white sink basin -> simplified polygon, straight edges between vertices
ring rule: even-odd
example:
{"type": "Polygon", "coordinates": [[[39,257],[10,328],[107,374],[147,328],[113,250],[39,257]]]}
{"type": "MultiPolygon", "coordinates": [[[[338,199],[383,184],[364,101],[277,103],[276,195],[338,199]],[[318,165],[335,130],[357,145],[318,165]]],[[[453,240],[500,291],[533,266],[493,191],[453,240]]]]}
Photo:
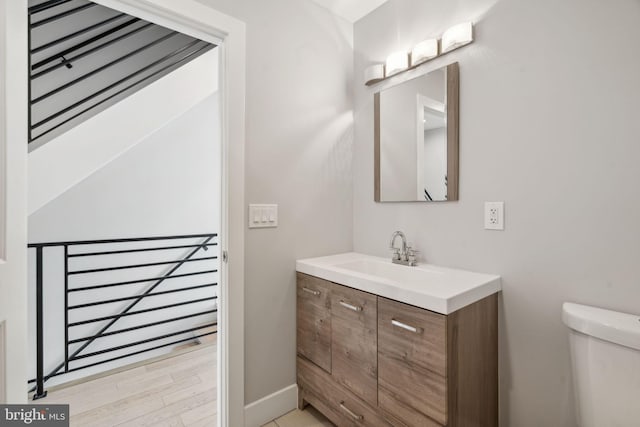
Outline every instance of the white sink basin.
{"type": "Polygon", "coordinates": [[[420,284],[435,280],[442,280],[443,272],[430,269],[426,266],[422,266],[418,268],[404,266],[385,261],[369,259],[360,259],[360,260],[348,262],[343,264],[337,264],[335,268],[350,270],[355,272],[395,281],[420,284]]]}
{"type": "Polygon", "coordinates": [[[443,314],[449,314],[501,290],[500,276],[477,273],[423,264],[413,267],[394,264],[387,259],[355,253],[346,253],[324,257],[298,260],[296,264],[297,271],[357,289],[423,308],[443,314]]]}

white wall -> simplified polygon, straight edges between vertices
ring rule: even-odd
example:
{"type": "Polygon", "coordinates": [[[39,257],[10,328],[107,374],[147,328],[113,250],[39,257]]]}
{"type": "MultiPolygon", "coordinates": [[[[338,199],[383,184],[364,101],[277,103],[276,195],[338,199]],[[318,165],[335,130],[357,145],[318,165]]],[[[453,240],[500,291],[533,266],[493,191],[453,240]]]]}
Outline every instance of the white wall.
{"type": "Polygon", "coordinates": [[[352,118],[352,26],[309,1],[281,0],[262,2],[247,0],[201,0],[205,4],[247,23],[247,84],[246,203],[279,203],[279,225],[277,229],[247,230],[245,258],[246,266],[246,344],[245,355],[246,379],[245,402],[249,403],[295,383],[295,259],[346,251],[352,247],[352,184],[351,175],[352,118]]]}
{"type": "MultiPolygon", "coordinates": [[[[637,187],[640,180],[640,121],[636,120],[640,105],[640,58],[636,54],[640,37],[640,3],[636,0],[619,0],[615,4],[593,0],[582,1],[470,0],[447,2],[416,0],[392,0],[355,25],[354,250],[386,257],[388,239],[394,229],[403,230],[428,262],[503,275],[500,317],[500,391],[501,425],[518,427],[539,426],[575,426],[567,331],[560,319],[562,301],[575,301],[640,314],[640,192],[637,187]],[[439,34],[449,26],[465,20],[477,21],[475,43],[415,71],[426,71],[457,60],[460,64],[460,202],[428,204],[377,204],[373,202],[373,93],[380,87],[366,88],[362,81],[364,67],[384,60],[386,54],[439,34]],[[506,204],[506,231],[483,231],[483,201],[503,200],[506,204]]],[[[381,87],[408,77],[399,76],[381,87]]]]}
{"type": "MultiPolygon", "coordinates": [[[[220,233],[220,194],[221,184],[219,100],[217,94],[210,96],[187,112],[146,138],[122,156],[98,171],[29,217],[29,242],[40,242],[215,233],[220,233]]],[[[45,250],[45,323],[48,327],[45,345],[47,350],[45,362],[48,370],[59,364],[64,353],[63,278],[61,249],[45,250]]],[[[94,259],[73,259],[69,270],[182,259],[191,249],[177,250],[94,259]]],[[[91,351],[185,329],[214,321],[216,315],[203,316],[96,341],[87,351],[91,351]]],[[[70,287],[162,276],[171,266],[161,266],[71,278],[70,287]]],[[[114,329],[118,329],[209,310],[217,306],[213,300],[200,303],[122,319],[114,329]]],[[[70,295],[70,305],[86,302],[88,298],[107,299],[138,295],[152,283],[146,283],[110,289],[70,295]]],[[[145,299],[135,310],[215,295],[215,287],[145,299]]],[[[132,301],[71,311],[70,321],[115,314],[132,301]]],[[[155,292],[219,281],[218,275],[210,273],[201,276],[167,280],[155,292]]],[[[164,352],[169,348],[153,353],[146,353],[137,358],[129,358],[54,380],[66,381],[164,352]]],[[[205,261],[183,265],[177,273],[218,268],[219,261],[205,261]]],[[[72,339],[95,334],[100,323],[72,329],[72,339]]],[[[30,310],[34,313],[34,254],[30,251],[30,310]]],[[[202,238],[170,242],[162,241],[157,245],[188,244],[200,243],[202,238]]],[[[219,255],[218,247],[212,247],[208,252],[200,251],[194,258],[219,255]]],[[[102,247],[86,249],[75,247],[73,251],[120,249],[125,247],[109,248],[102,247]]],[[[156,345],[185,338],[188,334],[152,343],[156,345]]],[[[31,378],[34,373],[35,353],[30,351],[31,378]]],[[[34,343],[35,325],[29,321],[32,348],[34,343]]],[[[112,357],[142,348],[107,354],[112,357]]],[[[140,247],[153,247],[152,243],[140,247]]]]}
{"type": "Polygon", "coordinates": [[[5,367],[4,374],[0,379],[0,387],[6,386],[5,400],[12,403],[22,403],[26,401],[27,386],[25,381],[26,369],[26,287],[23,280],[26,275],[26,200],[27,170],[26,157],[27,125],[25,112],[27,111],[26,82],[24,75],[27,65],[27,0],[0,1],[0,80],[2,80],[0,94],[0,150],[3,163],[0,167],[0,184],[3,188],[4,203],[0,208],[0,227],[5,227],[5,234],[1,237],[0,246],[4,246],[0,260],[0,322],[5,322],[6,353],[4,359],[5,367]]]}
{"type": "Polygon", "coordinates": [[[220,172],[220,135],[218,95],[214,93],[180,116],[154,132],[119,158],[97,171],[29,217],[29,242],[57,241],[199,233],[219,230],[220,172]]]}
{"type": "Polygon", "coordinates": [[[46,144],[29,152],[29,191],[28,206],[30,215],[72,187],[91,174],[103,167],[165,124],[180,116],[218,89],[218,49],[213,49],[141,89],[99,114],[88,119],[46,144]],[[197,82],[197,84],[185,85],[184,82],[197,82]],[[51,169],[55,166],[55,174],[51,169]]]}
{"type": "MultiPolygon", "coordinates": [[[[427,189],[433,200],[446,200],[447,192],[447,188],[445,178],[447,174],[447,139],[446,128],[441,128],[428,130],[424,132],[424,149],[423,153],[424,176],[423,187],[427,189]]],[[[420,195],[424,198],[424,192],[420,195]]],[[[419,188],[419,192],[423,189],[419,188]]]]}

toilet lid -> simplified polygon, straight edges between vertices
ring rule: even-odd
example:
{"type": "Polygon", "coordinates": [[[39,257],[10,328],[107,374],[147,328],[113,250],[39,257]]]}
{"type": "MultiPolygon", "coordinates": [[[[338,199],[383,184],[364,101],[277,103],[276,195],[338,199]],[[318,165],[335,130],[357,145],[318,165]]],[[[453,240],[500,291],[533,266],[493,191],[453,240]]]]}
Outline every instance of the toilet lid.
{"type": "Polygon", "coordinates": [[[600,308],[570,303],[564,303],[562,317],[564,323],[570,328],[587,335],[628,347],[640,350],[640,316],[607,310],[600,308]]]}

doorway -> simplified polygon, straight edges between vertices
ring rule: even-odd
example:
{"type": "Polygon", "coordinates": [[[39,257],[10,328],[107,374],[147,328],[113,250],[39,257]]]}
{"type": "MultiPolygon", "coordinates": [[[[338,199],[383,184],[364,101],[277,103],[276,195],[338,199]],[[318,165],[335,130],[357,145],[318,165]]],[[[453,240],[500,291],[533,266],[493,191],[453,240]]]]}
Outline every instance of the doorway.
{"type": "MultiPolygon", "coordinates": [[[[204,6],[195,1],[174,2],[166,0],[149,1],[143,0],[102,0],[95,2],[124,12],[220,45],[222,141],[222,180],[221,191],[224,208],[221,217],[221,231],[220,248],[224,261],[221,266],[221,298],[219,322],[220,344],[218,348],[218,381],[220,396],[218,403],[219,426],[244,426],[244,313],[243,309],[244,291],[244,227],[245,223],[244,200],[244,158],[245,29],[243,23],[204,6]]],[[[6,215],[3,222],[7,230],[21,230],[26,222],[26,201],[24,196],[15,196],[26,180],[26,170],[27,154],[20,144],[24,144],[27,115],[24,107],[27,96],[27,88],[21,81],[26,65],[26,54],[12,55],[11,65],[3,60],[11,53],[2,50],[3,62],[7,67],[4,87],[12,88],[2,95],[6,106],[4,120],[7,126],[0,142],[6,154],[5,164],[16,165],[6,172],[7,181],[6,215]]],[[[3,288],[3,292],[10,292],[18,298],[13,309],[2,306],[2,317],[8,319],[7,336],[8,345],[18,349],[24,342],[24,318],[20,313],[26,312],[26,280],[24,276],[25,254],[21,252],[26,245],[26,233],[18,233],[3,237],[6,250],[5,262],[0,270],[0,279],[5,283],[12,282],[11,287],[3,288]]],[[[26,1],[18,0],[5,7],[5,21],[3,25],[3,39],[12,41],[10,51],[23,49],[26,44],[26,1]]],[[[14,373],[5,379],[7,386],[7,398],[17,403],[24,401],[26,394],[25,385],[21,384],[26,376],[24,357],[7,357],[7,371],[14,373]]]]}

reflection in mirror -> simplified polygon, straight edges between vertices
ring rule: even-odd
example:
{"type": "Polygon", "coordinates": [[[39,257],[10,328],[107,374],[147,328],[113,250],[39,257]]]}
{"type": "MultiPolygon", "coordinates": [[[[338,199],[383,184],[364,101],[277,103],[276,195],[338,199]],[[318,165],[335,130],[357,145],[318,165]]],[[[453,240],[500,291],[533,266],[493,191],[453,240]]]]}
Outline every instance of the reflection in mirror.
{"type": "Polygon", "coordinates": [[[458,117],[458,64],[453,64],[381,91],[375,95],[376,120],[375,135],[375,200],[381,202],[404,201],[438,201],[457,200],[458,164],[458,133],[457,129],[458,117]]]}

